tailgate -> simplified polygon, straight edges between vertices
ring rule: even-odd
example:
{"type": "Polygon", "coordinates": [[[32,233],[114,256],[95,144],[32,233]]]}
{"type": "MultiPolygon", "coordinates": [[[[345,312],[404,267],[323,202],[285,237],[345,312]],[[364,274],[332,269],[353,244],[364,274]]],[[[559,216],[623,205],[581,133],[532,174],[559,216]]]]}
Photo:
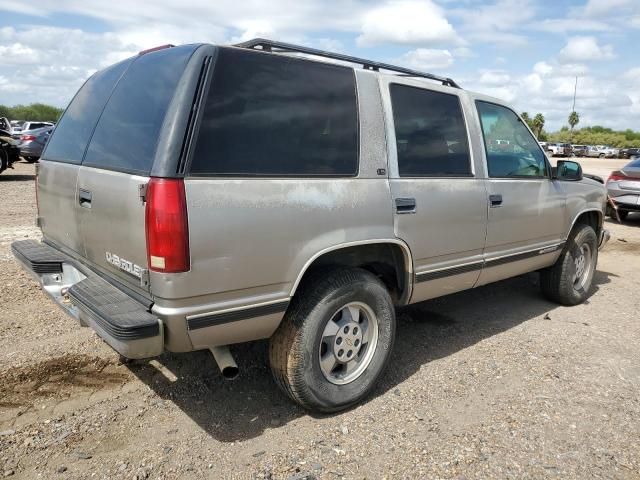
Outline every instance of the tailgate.
{"type": "Polygon", "coordinates": [[[85,167],[81,167],[78,176],[79,205],[77,218],[84,246],[84,255],[89,262],[133,285],[147,288],[146,271],[145,207],[140,195],[140,187],[146,185],[148,178],[124,173],[85,167]]]}
{"type": "Polygon", "coordinates": [[[195,46],[181,46],[142,54],[98,73],[85,84],[65,113],[47,145],[44,156],[52,156],[58,161],[74,164],[55,163],[55,176],[45,168],[40,200],[43,205],[45,236],[58,241],[84,257],[85,263],[143,293],[150,289],[146,278],[147,260],[143,193],[155,162],[157,146],[161,136],[169,108],[195,46]]]}

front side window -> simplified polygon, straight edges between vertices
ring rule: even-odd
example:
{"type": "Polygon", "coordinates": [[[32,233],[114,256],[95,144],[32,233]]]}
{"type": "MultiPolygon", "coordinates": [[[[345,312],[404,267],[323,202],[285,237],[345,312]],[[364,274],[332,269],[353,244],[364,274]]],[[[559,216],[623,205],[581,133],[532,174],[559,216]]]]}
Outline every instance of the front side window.
{"type": "Polygon", "coordinates": [[[350,68],[289,57],[234,49],[221,48],[219,52],[190,169],[191,175],[286,176],[352,176],[358,173],[358,120],[354,72],[350,68]]]}
{"type": "Polygon", "coordinates": [[[517,115],[511,110],[503,106],[481,101],[476,101],[477,106],[480,117],[486,152],[489,176],[498,178],[521,177],[544,177],[548,176],[547,164],[545,156],[537,142],[517,115]]]}
{"type": "Polygon", "coordinates": [[[460,103],[458,96],[419,88],[396,84],[391,84],[390,88],[396,140],[399,173],[401,177],[458,176],[470,176],[471,172],[468,140],[460,103]]]}

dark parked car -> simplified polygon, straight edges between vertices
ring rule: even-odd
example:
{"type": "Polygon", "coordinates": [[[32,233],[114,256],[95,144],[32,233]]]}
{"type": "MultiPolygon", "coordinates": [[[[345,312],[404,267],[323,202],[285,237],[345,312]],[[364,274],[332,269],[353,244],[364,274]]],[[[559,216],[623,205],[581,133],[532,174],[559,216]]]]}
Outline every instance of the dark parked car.
{"type": "Polygon", "coordinates": [[[640,148],[624,148],[619,151],[619,157],[622,158],[629,158],[640,157],[640,148]]]}
{"type": "MultiPolygon", "coordinates": [[[[612,172],[607,181],[606,185],[608,194],[616,208],[620,219],[623,220],[627,217],[628,213],[634,211],[640,211],[640,157],[631,161],[620,170],[612,172]]],[[[614,213],[609,210],[609,214],[614,213]]]]}
{"type": "Polygon", "coordinates": [[[17,141],[13,139],[7,134],[8,132],[0,130],[0,173],[6,169],[11,167],[12,163],[19,159],[19,152],[17,144],[17,141]]]}
{"type": "Polygon", "coordinates": [[[42,153],[44,147],[54,127],[49,126],[23,132],[20,137],[19,144],[20,155],[28,162],[32,163],[38,160],[42,153]]]}

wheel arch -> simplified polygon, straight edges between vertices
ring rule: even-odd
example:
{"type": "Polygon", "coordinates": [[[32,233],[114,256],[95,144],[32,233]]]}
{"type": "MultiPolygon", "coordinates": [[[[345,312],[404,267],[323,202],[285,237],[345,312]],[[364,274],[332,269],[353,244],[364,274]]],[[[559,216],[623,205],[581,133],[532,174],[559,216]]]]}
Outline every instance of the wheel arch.
{"type": "Polygon", "coordinates": [[[293,297],[301,283],[314,269],[324,266],[338,265],[364,268],[379,276],[391,292],[395,303],[399,305],[406,305],[411,296],[413,285],[413,261],[410,249],[406,243],[398,239],[377,239],[351,242],[330,246],[315,253],[304,265],[297,277],[289,295],[293,297]]]}
{"type": "Polygon", "coordinates": [[[576,214],[573,220],[570,228],[567,234],[567,239],[578,223],[588,225],[592,227],[598,236],[602,228],[604,216],[602,210],[595,208],[590,208],[582,210],[576,214]]]}

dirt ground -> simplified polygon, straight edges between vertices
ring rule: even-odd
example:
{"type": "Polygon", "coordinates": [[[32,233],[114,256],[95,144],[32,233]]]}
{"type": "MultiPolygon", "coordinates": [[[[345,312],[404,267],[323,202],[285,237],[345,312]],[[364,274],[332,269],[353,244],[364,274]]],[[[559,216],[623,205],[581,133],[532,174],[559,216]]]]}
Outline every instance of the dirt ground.
{"type": "MultiPolygon", "coordinates": [[[[399,310],[398,338],[389,369],[371,397],[354,409],[335,415],[311,415],[291,403],[276,389],[266,365],[266,344],[262,342],[233,348],[242,373],[234,383],[222,380],[210,355],[204,352],[180,355],[166,354],[155,360],[124,365],[100,339],[60,311],[19,268],[10,253],[10,241],[36,237],[33,166],[20,162],[0,176],[0,476],[15,478],[124,478],[128,479],[219,478],[353,479],[372,478],[640,478],[640,215],[631,215],[623,226],[607,220],[613,238],[600,256],[592,297],[584,305],[568,308],[549,303],[540,296],[535,273],[399,310]]],[[[624,160],[583,160],[584,171],[605,176],[624,160]]]]}

